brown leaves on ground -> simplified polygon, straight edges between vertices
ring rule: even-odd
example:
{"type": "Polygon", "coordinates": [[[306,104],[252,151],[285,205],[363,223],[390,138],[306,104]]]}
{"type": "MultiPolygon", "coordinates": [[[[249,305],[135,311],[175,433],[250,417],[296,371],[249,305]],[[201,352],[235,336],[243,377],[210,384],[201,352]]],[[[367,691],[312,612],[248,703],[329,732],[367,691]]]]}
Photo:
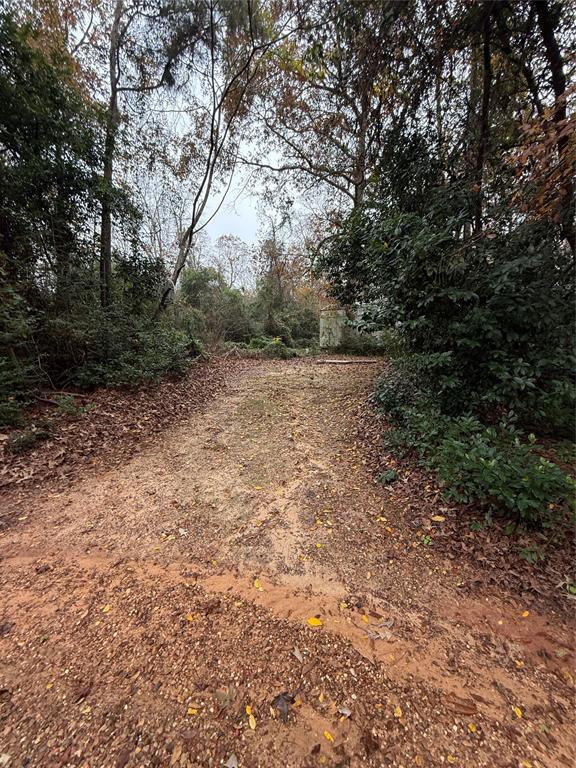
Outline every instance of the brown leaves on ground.
{"type": "Polygon", "coordinates": [[[31,450],[14,454],[6,449],[7,440],[12,430],[5,428],[0,436],[0,492],[27,488],[32,484],[49,481],[70,482],[81,472],[102,470],[125,460],[133,453],[152,441],[157,435],[206,405],[223,387],[227,379],[242,370],[255,365],[255,361],[216,359],[210,362],[193,363],[187,374],[181,378],[164,379],[160,384],[141,385],[138,389],[100,389],[93,392],[77,392],[73,394],[79,413],[70,416],[48,400],[54,400],[54,395],[48,391],[42,401],[27,411],[25,424],[17,429],[28,429],[39,424],[48,424],[49,438],[39,443],[31,450]]]}

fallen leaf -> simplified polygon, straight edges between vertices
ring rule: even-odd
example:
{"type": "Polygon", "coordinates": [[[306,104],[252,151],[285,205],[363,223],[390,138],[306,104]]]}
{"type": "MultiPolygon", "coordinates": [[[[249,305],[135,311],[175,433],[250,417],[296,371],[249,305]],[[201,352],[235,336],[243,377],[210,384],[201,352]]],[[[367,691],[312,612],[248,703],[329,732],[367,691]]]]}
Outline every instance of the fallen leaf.
{"type": "Polygon", "coordinates": [[[469,723],[467,727],[468,727],[469,732],[474,733],[478,732],[477,731],[477,727],[475,723],[469,723]]]}
{"type": "Polygon", "coordinates": [[[191,716],[193,716],[198,714],[198,709],[194,707],[188,707],[187,714],[191,716]]]}
{"type": "Polygon", "coordinates": [[[239,764],[237,756],[233,752],[228,759],[224,764],[224,768],[239,768],[239,764]]]}
{"type": "Polygon", "coordinates": [[[361,618],[365,623],[369,623],[369,618],[365,613],[361,618]]]}
{"type": "Polygon", "coordinates": [[[431,517],[431,520],[435,522],[443,522],[445,521],[445,517],[440,515],[435,515],[431,517]]]}
{"type": "Polygon", "coordinates": [[[245,711],[247,715],[251,715],[252,711],[252,709],[250,705],[246,705],[245,710],[245,711]]]}
{"type": "Polygon", "coordinates": [[[350,718],[352,713],[350,709],[347,707],[343,706],[338,708],[339,715],[340,714],[341,714],[343,718],[350,718]]]}
{"type": "Polygon", "coordinates": [[[259,591],[264,591],[263,588],[263,587],[259,578],[256,578],[254,581],[254,587],[259,591]]]}
{"type": "Polygon", "coordinates": [[[515,664],[517,668],[522,668],[524,665],[524,663],[520,660],[515,660],[515,664]]]}
{"type": "Polygon", "coordinates": [[[309,617],[307,620],[308,625],[312,627],[317,627],[322,626],[322,621],[317,617],[309,617]]]}
{"type": "Polygon", "coordinates": [[[395,707],[394,712],[394,716],[397,718],[402,718],[403,715],[401,707],[399,705],[395,707]]]}
{"type": "Polygon", "coordinates": [[[289,708],[295,701],[294,697],[287,693],[288,692],[283,692],[275,697],[271,702],[271,706],[279,711],[281,719],[286,723],[288,716],[289,708]]]}
{"type": "Polygon", "coordinates": [[[322,546],[322,544],[321,543],[317,543],[315,544],[316,548],[320,549],[322,546]]]}
{"type": "Polygon", "coordinates": [[[249,726],[251,730],[255,730],[256,728],[256,720],[254,716],[255,715],[250,714],[248,718],[248,720],[249,726]]]}
{"type": "Polygon", "coordinates": [[[527,610],[526,610],[522,612],[522,618],[526,618],[528,617],[530,612],[527,610]]]}
{"type": "Polygon", "coordinates": [[[292,652],[296,659],[301,663],[303,663],[303,657],[300,651],[297,646],[295,646],[292,652]]]}
{"type": "Polygon", "coordinates": [[[326,730],[325,730],[323,734],[325,739],[331,743],[334,743],[334,738],[330,732],[326,730]]]}
{"type": "Polygon", "coordinates": [[[54,681],[51,681],[46,684],[46,689],[49,690],[53,687],[54,683],[54,681]]]}
{"type": "Polygon", "coordinates": [[[518,707],[516,706],[512,708],[515,714],[518,718],[522,718],[523,714],[522,715],[522,710],[518,707]]]}
{"type": "Polygon", "coordinates": [[[111,605],[110,604],[106,604],[102,609],[102,612],[106,614],[110,611],[111,607],[111,605]]]}
{"type": "Polygon", "coordinates": [[[194,616],[193,614],[189,614],[186,616],[186,620],[189,622],[192,622],[194,620],[194,616]]]}
{"type": "Polygon", "coordinates": [[[448,754],[447,757],[447,762],[450,764],[455,764],[456,762],[456,758],[450,754],[448,754]]]}

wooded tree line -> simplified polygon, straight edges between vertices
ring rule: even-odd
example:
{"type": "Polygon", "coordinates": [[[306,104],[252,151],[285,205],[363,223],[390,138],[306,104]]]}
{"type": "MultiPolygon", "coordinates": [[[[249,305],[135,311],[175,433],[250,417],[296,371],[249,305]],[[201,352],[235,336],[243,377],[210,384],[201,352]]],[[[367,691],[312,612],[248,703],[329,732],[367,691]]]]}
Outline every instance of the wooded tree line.
{"type": "MultiPolygon", "coordinates": [[[[444,2],[433,0],[104,0],[36,0],[3,13],[0,20],[0,242],[2,282],[2,398],[7,418],[37,385],[119,383],[182,368],[210,314],[213,329],[228,327],[222,317],[239,321],[227,337],[248,343],[252,335],[309,340],[315,331],[316,289],[301,253],[306,252],[341,303],[362,303],[365,329],[392,329],[405,351],[379,392],[388,409],[398,413],[399,427],[413,429],[424,412],[438,419],[474,418],[472,433],[494,447],[484,432],[506,416],[510,423],[496,438],[514,442],[519,423],[568,434],[573,406],[574,185],[576,153],[574,101],[574,9],[571,4],[547,0],[444,2]],[[314,202],[314,216],[295,258],[276,229],[261,242],[256,294],[249,301],[226,282],[225,267],[207,272],[193,260],[208,219],[217,213],[238,174],[253,173],[268,184],[283,227],[290,216],[290,200],[314,202]]],[[[436,461],[441,446],[430,444],[427,460],[436,461]]]]}
{"type": "Polygon", "coordinates": [[[225,197],[235,169],[265,58],[299,24],[293,9],[281,5],[210,1],[94,2],[52,0],[14,6],[0,16],[0,164],[0,269],[2,273],[2,371],[0,375],[3,421],[19,418],[22,405],[37,388],[133,383],[172,371],[181,372],[206,342],[280,335],[289,343],[295,336],[308,343],[317,332],[317,305],[312,297],[297,303],[312,281],[290,246],[265,231],[260,247],[248,254],[236,243],[221,244],[216,271],[193,261],[203,230],[225,197]],[[191,271],[182,287],[200,280],[211,295],[209,318],[197,305],[185,309],[187,291],[174,291],[188,264],[191,271]],[[252,296],[247,297],[233,287],[232,269],[253,270],[252,296]],[[270,314],[266,297],[275,281],[283,302],[270,314]],[[227,316],[216,318],[215,305],[227,316]],[[283,258],[266,258],[273,251],[283,258]]]}

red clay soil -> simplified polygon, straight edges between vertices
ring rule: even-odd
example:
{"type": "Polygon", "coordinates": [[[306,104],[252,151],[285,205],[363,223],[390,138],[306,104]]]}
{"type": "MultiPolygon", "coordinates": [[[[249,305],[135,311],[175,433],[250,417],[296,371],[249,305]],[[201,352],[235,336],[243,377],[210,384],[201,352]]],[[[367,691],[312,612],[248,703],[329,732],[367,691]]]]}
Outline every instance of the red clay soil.
{"type": "Polygon", "coordinates": [[[123,768],[221,766],[248,768],[280,766],[463,766],[557,768],[574,765],[574,634],[566,598],[556,584],[557,574],[537,564],[504,578],[514,559],[492,532],[487,540],[456,521],[462,511],[444,504],[428,477],[401,466],[399,480],[387,490],[374,482],[374,457],[359,425],[378,365],[318,365],[312,360],[220,364],[194,370],[172,395],[169,386],[144,393],[96,395],[93,411],[55,425],[52,441],[31,454],[5,463],[0,542],[0,766],[123,768]],[[59,440],[70,449],[54,468],[49,462],[59,440]]]}

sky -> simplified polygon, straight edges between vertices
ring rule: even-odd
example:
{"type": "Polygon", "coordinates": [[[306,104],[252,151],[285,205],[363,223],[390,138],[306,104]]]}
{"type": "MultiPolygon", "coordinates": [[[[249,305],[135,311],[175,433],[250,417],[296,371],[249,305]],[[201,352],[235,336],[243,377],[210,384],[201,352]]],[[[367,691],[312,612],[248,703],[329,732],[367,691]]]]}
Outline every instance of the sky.
{"type": "Polygon", "coordinates": [[[243,181],[239,180],[233,183],[224,203],[220,209],[206,227],[207,232],[213,241],[222,235],[227,234],[236,235],[249,245],[257,242],[260,224],[258,209],[259,198],[246,189],[243,181]]]}

